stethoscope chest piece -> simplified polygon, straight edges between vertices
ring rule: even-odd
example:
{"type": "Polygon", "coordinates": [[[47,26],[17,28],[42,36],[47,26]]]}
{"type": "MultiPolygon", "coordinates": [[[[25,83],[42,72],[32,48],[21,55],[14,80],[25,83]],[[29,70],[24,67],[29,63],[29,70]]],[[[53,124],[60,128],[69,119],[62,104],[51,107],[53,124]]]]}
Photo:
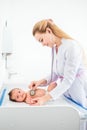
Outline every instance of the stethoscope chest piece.
{"type": "Polygon", "coordinates": [[[36,92],[34,91],[36,90],[30,90],[30,96],[34,96],[36,92]]]}

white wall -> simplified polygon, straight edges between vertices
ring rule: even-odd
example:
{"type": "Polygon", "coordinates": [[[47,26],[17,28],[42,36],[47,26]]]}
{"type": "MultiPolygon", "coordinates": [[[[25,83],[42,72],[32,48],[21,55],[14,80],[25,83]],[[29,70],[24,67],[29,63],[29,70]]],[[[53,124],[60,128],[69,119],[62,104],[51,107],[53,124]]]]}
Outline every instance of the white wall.
{"type": "MultiPolygon", "coordinates": [[[[87,49],[87,1],[85,0],[0,0],[0,47],[2,44],[2,32],[5,20],[8,20],[8,24],[9,24],[12,30],[13,40],[13,55],[9,58],[11,59],[10,66],[16,71],[24,75],[25,79],[28,80],[38,79],[41,78],[46,75],[50,72],[50,68],[51,58],[50,60],[51,53],[51,49],[47,48],[48,47],[43,47],[36,41],[32,35],[32,29],[34,24],[38,21],[45,18],[52,18],[57,25],[59,26],[66,32],[81,43],[84,48],[87,49]]],[[[0,50],[1,52],[1,47],[0,50]]]]}

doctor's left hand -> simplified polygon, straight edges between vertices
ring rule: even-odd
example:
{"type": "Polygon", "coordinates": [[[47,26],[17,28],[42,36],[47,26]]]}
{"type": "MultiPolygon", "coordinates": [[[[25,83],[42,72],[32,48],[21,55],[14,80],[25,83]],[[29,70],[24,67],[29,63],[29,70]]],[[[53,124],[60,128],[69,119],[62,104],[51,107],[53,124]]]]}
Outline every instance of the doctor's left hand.
{"type": "Polygon", "coordinates": [[[43,105],[52,98],[50,94],[46,94],[45,96],[39,97],[33,99],[33,104],[30,105],[37,106],[43,105]]]}

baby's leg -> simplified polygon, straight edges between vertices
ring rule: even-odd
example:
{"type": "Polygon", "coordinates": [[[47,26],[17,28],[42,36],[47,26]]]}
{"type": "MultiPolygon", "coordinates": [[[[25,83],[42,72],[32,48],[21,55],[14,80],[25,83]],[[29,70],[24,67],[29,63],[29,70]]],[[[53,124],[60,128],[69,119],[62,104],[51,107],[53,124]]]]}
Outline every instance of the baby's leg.
{"type": "Polygon", "coordinates": [[[47,89],[48,93],[49,92],[54,89],[57,85],[57,83],[56,82],[52,82],[52,84],[51,82],[47,89]]]}

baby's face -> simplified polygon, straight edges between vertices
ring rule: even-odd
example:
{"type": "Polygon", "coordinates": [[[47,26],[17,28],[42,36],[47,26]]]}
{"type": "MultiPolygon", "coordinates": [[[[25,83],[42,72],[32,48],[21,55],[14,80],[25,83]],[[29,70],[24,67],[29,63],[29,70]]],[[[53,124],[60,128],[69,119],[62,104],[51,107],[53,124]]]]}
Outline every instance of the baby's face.
{"type": "Polygon", "coordinates": [[[24,101],[26,97],[26,93],[22,90],[17,88],[18,89],[14,89],[12,92],[12,99],[13,99],[18,102],[23,102],[24,101]]]}

